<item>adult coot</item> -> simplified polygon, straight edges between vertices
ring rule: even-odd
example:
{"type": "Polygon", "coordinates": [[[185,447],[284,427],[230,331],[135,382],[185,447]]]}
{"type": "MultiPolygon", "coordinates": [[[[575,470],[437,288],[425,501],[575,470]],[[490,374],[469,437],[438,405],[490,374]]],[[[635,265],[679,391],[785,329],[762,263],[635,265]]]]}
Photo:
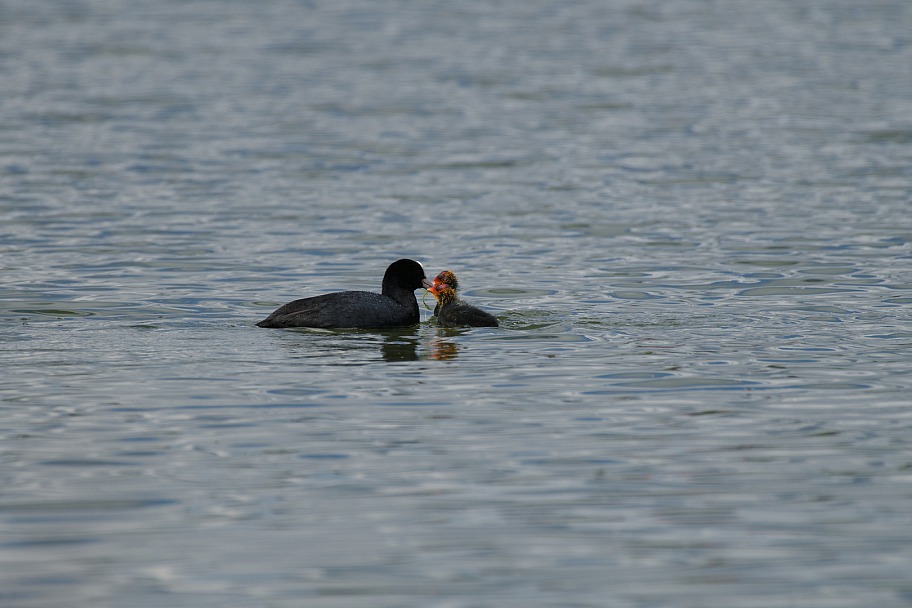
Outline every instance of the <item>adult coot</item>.
{"type": "Polygon", "coordinates": [[[444,327],[468,326],[477,327],[495,327],[499,325],[497,319],[490,314],[458,298],[456,294],[456,290],[446,283],[440,282],[433,285],[429,290],[439,302],[439,310],[437,314],[438,324],[444,327]]]}
{"type": "Polygon", "coordinates": [[[296,300],[283,305],[265,319],[256,324],[260,327],[274,328],[295,327],[338,328],[376,328],[410,326],[418,323],[420,319],[418,304],[413,291],[422,287],[431,287],[432,283],[426,279],[422,266],[412,259],[400,259],[390,265],[384,274],[381,293],[358,291],[337,292],[296,300]]]}

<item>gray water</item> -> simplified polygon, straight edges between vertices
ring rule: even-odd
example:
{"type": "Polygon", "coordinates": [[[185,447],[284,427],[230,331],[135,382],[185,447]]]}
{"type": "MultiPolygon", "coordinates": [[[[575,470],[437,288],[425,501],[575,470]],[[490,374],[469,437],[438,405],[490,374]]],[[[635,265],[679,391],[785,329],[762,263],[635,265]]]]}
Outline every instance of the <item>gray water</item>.
{"type": "Polygon", "coordinates": [[[907,0],[565,1],[46,1],[14,0],[0,5],[0,601],[5,607],[631,607],[912,606],[912,6],[907,0]],[[439,330],[423,308],[421,326],[393,331],[263,330],[253,324],[287,300],[342,289],[377,290],[385,266],[399,257],[415,257],[432,276],[446,267],[460,275],[465,298],[500,317],[501,328],[439,330]]]}

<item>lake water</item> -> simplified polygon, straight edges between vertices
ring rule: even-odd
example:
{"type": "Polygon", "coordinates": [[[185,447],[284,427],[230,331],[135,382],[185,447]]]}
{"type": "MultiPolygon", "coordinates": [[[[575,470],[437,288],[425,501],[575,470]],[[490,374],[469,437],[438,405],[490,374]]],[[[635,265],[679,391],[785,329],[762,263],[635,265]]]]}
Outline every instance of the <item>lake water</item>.
{"type": "Polygon", "coordinates": [[[747,0],[394,1],[12,1],[0,6],[0,601],[5,607],[435,607],[897,607],[912,605],[912,7],[908,0],[747,0]],[[400,256],[418,259],[431,277],[445,267],[459,274],[465,298],[500,317],[500,329],[439,330],[423,307],[421,326],[393,331],[263,330],[253,323],[290,299],[345,289],[377,290],[385,267],[400,256]]]}

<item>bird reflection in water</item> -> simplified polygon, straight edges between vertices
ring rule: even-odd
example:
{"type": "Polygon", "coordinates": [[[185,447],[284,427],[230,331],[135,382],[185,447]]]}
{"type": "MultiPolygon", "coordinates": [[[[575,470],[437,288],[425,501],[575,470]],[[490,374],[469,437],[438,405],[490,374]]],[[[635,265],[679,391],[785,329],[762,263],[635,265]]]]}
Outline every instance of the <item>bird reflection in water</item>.
{"type": "Polygon", "coordinates": [[[434,337],[422,332],[416,327],[381,330],[331,330],[293,329],[286,334],[282,343],[294,358],[319,359],[325,363],[350,365],[376,360],[377,348],[382,360],[389,363],[425,360],[452,360],[458,355],[459,347],[454,338],[462,334],[465,330],[440,329],[434,337]]]}
{"type": "Polygon", "coordinates": [[[459,345],[454,341],[442,336],[438,336],[433,339],[430,344],[429,355],[430,359],[442,361],[451,360],[455,359],[459,353],[459,345]]]}
{"type": "Polygon", "coordinates": [[[428,358],[434,360],[446,361],[455,359],[459,354],[461,348],[457,338],[467,333],[467,330],[463,328],[438,328],[435,337],[428,343],[428,358]]]}
{"type": "Polygon", "coordinates": [[[439,329],[436,336],[426,343],[426,353],[420,353],[419,345],[422,341],[417,330],[413,328],[408,328],[400,330],[384,332],[384,338],[381,344],[381,353],[385,362],[413,361],[423,358],[440,361],[453,360],[458,356],[460,347],[454,339],[465,331],[439,329]]]}
{"type": "Polygon", "coordinates": [[[396,331],[384,332],[383,340],[380,346],[381,354],[385,362],[415,361],[419,359],[418,348],[419,342],[418,333],[415,328],[408,328],[396,331]]]}

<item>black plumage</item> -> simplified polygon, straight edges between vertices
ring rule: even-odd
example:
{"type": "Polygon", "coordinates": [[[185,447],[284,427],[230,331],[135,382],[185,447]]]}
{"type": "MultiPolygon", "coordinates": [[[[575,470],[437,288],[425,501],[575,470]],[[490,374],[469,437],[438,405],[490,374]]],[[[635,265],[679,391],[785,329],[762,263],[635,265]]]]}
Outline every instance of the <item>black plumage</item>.
{"type": "Polygon", "coordinates": [[[280,307],[265,319],[256,324],[260,327],[273,328],[296,327],[335,328],[376,328],[409,326],[419,322],[420,316],[418,305],[414,292],[418,288],[431,286],[418,262],[408,259],[400,259],[389,266],[384,274],[381,292],[351,291],[336,292],[292,301],[280,307]]]}
{"type": "Polygon", "coordinates": [[[443,327],[456,327],[460,326],[481,327],[498,327],[499,323],[494,316],[458,298],[454,289],[445,283],[435,283],[430,289],[437,299],[439,304],[439,310],[437,314],[438,324],[443,327]]]}

